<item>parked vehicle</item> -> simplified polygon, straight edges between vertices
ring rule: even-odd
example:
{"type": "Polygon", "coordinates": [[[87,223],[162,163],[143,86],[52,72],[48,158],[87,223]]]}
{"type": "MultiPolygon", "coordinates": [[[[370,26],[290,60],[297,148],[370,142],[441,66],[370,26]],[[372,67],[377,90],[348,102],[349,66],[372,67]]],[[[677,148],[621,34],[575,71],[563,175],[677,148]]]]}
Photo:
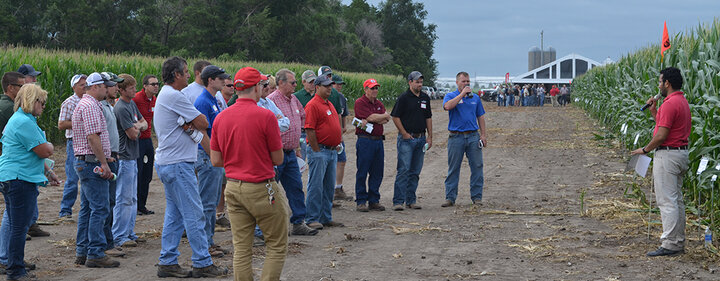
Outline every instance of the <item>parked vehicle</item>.
{"type": "Polygon", "coordinates": [[[495,89],[490,88],[488,89],[481,89],[479,94],[484,101],[497,101],[497,90],[495,89]]]}

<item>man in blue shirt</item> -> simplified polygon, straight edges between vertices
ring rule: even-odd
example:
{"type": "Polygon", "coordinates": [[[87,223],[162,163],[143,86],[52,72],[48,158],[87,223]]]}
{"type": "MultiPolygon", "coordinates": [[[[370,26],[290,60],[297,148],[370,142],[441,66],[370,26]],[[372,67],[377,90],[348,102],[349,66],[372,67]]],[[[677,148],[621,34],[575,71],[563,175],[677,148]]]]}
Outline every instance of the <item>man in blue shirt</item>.
{"type": "Polygon", "coordinates": [[[470,82],[468,72],[459,72],[456,76],[456,84],[459,89],[444,96],[443,106],[445,110],[449,112],[449,121],[448,128],[449,132],[448,147],[448,174],[445,182],[446,200],[442,207],[454,206],[457,197],[460,167],[463,159],[463,154],[467,155],[471,171],[470,186],[471,199],[474,204],[482,204],[482,191],[484,182],[483,169],[482,148],[487,144],[486,135],[486,127],[484,117],[485,112],[479,96],[472,94],[472,90],[469,86],[470,82]]]}
{"type": "MultiPolygon", "coordinates": [[[[215,215],[217,206],[219,202],[224,169],[220,167],[213,167],[210,161],[209,152],[209,147],[204,147],[200,144],[198,145],[197,160],[195,163],[195,171],[197,172],[200,195],[203,207],[203,212],[206,220],[204,229],[206,233],[210,252],[212,256],[223,256],[225,253],[218,245],[214,244],[213,238],[216,219],[215,215]]],[[[221,90],[225,85],[225,81],[229,76],[225,70],[214,65],[209,65],[204,68],[200,76],[205,87],[201,93],[194,102],[194,106],[207,118],[209,125],[206,131],[208,139],[212,137],[212,129],[215,118],[220,112],[221,107],[214,94],[221,90]]]]}

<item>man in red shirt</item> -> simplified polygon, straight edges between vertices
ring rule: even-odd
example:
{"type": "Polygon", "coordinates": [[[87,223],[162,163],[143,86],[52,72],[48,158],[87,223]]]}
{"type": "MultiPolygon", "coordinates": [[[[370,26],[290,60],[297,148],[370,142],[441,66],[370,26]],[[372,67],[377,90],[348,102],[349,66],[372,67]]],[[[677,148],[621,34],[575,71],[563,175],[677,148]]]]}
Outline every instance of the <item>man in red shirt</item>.
{"type": "Polygon", "coordinates": [[[306,205],[307,209],[306,219],[310,228],[321,229],[325,226],[332,227],[341,227],[345,224],[333,221],[331,211],[336,175],[336,163],[342,137],[338,114],[333,105],[329,100],[333,83],[331,79],[326,76],[320,76],[315,79],[316,94],[305,106],[306,119],[304,126],[307,136],[307,141],[310,148],[307,152],[309,170],[306,205]]]}
{"type": "Polygon", "coordinates": [[[558,95],[560,91],[559,90],[556,85],[553,85],[552,88],[549,93],[550,93],[551,97],[552,105],[553,107],[558,106],[559,106],[558,101],[558,95]]]}
{"type": "Polygon", "coordinates": [[[146,75],[143,79],[143,89],[135,95],[133,99],[139,110],[142,116],[147,122],[148,126],[146,130],[141,131],[139,139],[139,157],[137,160],[138,172],[137,181],[137,209],[138,215],[144,215],[155,214],[152,210],[147,209],[146,205],[149,189],[149,185],[152,179],[154,158],[154,148],[151,136],[152,134],[152,122],[154,113],[154,109],[156,101],[156,96],[159,91],[159,81],[155,75],[146,75]]]}
{"type": "Polygon", "coordinates": [[[689,164],[688,141],[692,126],[689,105],[681,89],[683,82],[682,74],[678,68],[668,67],[660,72],[659,83],[660,92],[664,98],[663,103],[660,108],[656,109],[657,100],[652,98],[647,101],[650,105],[650,112],[656,122],[652,140],[644,147],[634,150],[631,154],[645,154],[655,149],[653,169],[653,177],[657,203],[660,210],[663,229],[661,237],[661,245],[657,250],[647,253],[647,256],[670,256],[684,253],[685,233],[685,206],[683,201],[682,186],[683,178],[688,169],[689,164]]]}
{"type": "Polygon", "coordinates": [[[357,167],[355,189],[356,193],[357,211],[364,212],[371,210],[380,211],[384,211],[385,207],[379,204],[380,195],[379,188],[382,181],[384,167],[383,124],[389,122],[391,118],[389,113],[387,113],[383,104],[377,99],[378,91],[380,86],[375,79],[367,79],[363,84],[365,94],[355,101],[355,118],[362,120],[363,128],[369,123],[373,125],[371,133],[361,128],[356,128],[355,133],[358,138],[356,143],[357,167]],[[369,202],[369,206],[365,204],[369,202]]]}
{"type": "Polygon", "coordinates": [[[257,102],[261,97],[263,89],[268,84],[267,77],[252,67],[246,67],[239,70],[234,77],[234,85],[237,91],[238,98],[234,105],[223,111],[215,118],[210,146],[212,164],[217,167],[224,167],[228,181],[225,192],[225,200],[232,227],[234,254],[233,264],[235,280],[253,280],[252,259],[253,234],[256,222],[264,233],[266,246],[266,257],[263,267],[261,280],[279,280],[287,253],[288,219],[289,208],[284,191],[274,180],[275,175],[273,165],[280,165],[283,161],[282,143],[276,117],[271,111],[258,107],[257,102]]]}

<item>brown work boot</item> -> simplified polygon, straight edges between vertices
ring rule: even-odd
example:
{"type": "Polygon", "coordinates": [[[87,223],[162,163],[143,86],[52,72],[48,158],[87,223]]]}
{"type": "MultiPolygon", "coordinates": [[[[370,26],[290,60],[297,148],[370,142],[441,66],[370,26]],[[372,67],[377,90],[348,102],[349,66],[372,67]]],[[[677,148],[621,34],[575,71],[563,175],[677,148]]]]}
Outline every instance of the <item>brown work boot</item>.
{"type": "Polygon", "coordinates": [[[105,251],[105,254],[109,256],[116,257],[124,257],[125,255],[125,254],[120,247],[116,247],[105,251]]]}
{"type": "Polygon", "coordinates": [[[352,196],[348,196],[344,191],[342,187],[334,189],[334,196],[333,200],[339,200],[352,201],[352,196]]]}
{"type": "Polygon", "coordinates": [[[450,200],[446,200],[445,203],[442,204],[441,207],[447,207],[454,206],[455,204],[455,202],[450,200]]]}
{"type": "Polygon", "coordinates": [[[366,204],[358,204],[356,208],[356,211],[361,212],[368,212],[369,210],[366,204]]]}
{"type": "Polygon", "coordinates": [[[223,215],[218,216],[216,220],[216,225],[218,225],[227,228],[231,228],[231,225],[229,220],[225,214],[221,214],[223,215]]]}
{"type": "Polygon", "coordinates": [[[343,206],[341,204],[334,201],[332,203],[332,208],[335,208],[343,206]]]}
{"type": "Polygon", "coordinates": [[[224,267],[218,267],[213,264],[210,265],[202,268],[197,268],[193,267],[192,272],[192,278],[211,277],[219,277],[226,276],[229,272],[228,268],[224,267]]]}
{"type": "Polygon", "coordinates": [[[137,242],[132,240],[128,240],[122,244],[121,247],[137,247],[137,242]]]}
{"type": "Polygon", "coordinates": [[[407,208],[410,209],[422,209],[422,207],[415,203],[411,203],[413,204],[407,204],[407,208]]]}
{"type": "Polygon", "coordinates": [[[404,210],[404,208],[402,204],[394,204],[392,208],[395,211],[400,211],[404,210]]]}
{"type": "Polygon", "coordinates": [[[368,208],[372,211],[385,211],[385,207],[378,203],[370,203],[368,208]]]}
{"type": "Polygon", "coordinates": [[[173,264],[175,265],[158,265],[157,276],[162,278],[167,277],[187,278],[192,276],[192,271],[184,269],[177,264],[173,264]]]}
{"type": "Polygon", "coordinates": [[[31,225],[27,233],[29,235],[32,237],[43,237],[50,236],[50,233],[45,231],[41,229],[37,223],[31,225]]]}
{"type": "Polygon", "coordinates": [[[87,260],[85,264],[86,267],[95,268],[108,268],[119,267],[120,263],[120,262],[111,259],[107,256],[103,256],[105,257],[94,259],[87,259],[87,260]]]}

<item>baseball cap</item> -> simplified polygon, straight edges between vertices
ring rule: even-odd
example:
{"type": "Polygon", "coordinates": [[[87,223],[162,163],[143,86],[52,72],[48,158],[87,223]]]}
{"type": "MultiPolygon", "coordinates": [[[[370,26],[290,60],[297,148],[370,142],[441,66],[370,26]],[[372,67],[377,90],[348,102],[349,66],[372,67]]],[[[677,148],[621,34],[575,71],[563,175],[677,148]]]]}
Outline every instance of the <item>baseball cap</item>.
{"type": "Polygon", "coordinates": [[[41,75],[41,72],[35,70],[33,66],[29,64],[24,64],[20,66],[20,68],[16,71],[22,73],[23,75],[27,75],[35,77],[41,75]]]}
{"type": "Polygon", "coordinates": [[[111,81],[110,82],[107,78],[109,77],[102,77],[104,76],[97,72],[93,72],[86,78],[87,86],[91,86],[95,85],[104,84],[111,87],[116,85],[118,83],[111,81]]]}
{"type": "Polygon", "coordinates": [[[103,75],[106,80],[118,83],[120,83],[124,82],[125,78],[121,78],[115,74],[111,72],[102,72],[101,75],[103,75]]]}
{"type": "Polygon", "coordinates": [[[76,74],[71,78],[70,83],[71,87],[73,87],[82,79],[87,78],[87,75],[83,74],[76,74]]]}
{"type": "Polygon", "coordinates": [[[418,71],[412,71],[408,76],[408,81],[414,81],[420,78],[424,78],[422,74],[418,71]]]}
{"type": "Polygon", "coordinates": [[[241,91],[257,85],[260,81],[269,79],[266,76],[261,74],[257,69],[250,67],[245,67],[237,71],[234,77],[234,83],[236,90],[241,91]]]}
{"type": "Polygon", "coordinates": [[[225,79],[229,78],[229,76],[225,71],[225,70],[217,66],[213,65],[210,65],[205,67],[201,73],[201,77],[202,79],[213,78],[218,78],[225,79]]]}
{"type": "Polygon", "coordinates": [[[379,85],[375,79],[370,78],[365,81],[364,80],[363,87],[366,88],[371,88],[379,85]]]}
{"type": "Polygon", "coordinates": [[[308,70],[304,71],[301,77],[303,81],[307,82],[311,82],[315,80],[317,76],[315,74],[312,70],[308,70]]]}
{"type": "Polygon", "coordinates": [[[318,76],[315,80],[314,84],[317,85],[325,86],[330,85],[334,83],[331,79],[326,76],[318,76]]]}
{"type": "Polygon", "coordinates": [[[325,76],[333,73],[330,67],[328,66],[321,66],[318,70],[318,76],[325,76]]]}
{"type": "Polygon", "coordinates": [[[336,84],[344,84],[344,82],[340,76],[336,74],[333,74],[332,77],[332,81],[336,84]]]}

